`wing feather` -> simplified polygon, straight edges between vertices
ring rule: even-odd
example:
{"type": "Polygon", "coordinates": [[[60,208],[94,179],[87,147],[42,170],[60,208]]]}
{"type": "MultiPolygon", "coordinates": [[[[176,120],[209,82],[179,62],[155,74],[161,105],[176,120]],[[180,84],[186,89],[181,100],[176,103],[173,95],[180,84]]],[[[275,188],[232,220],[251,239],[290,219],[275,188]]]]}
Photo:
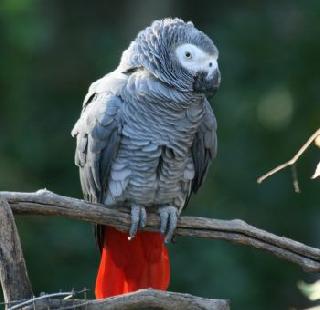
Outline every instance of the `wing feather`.
{"type": "Polygon", "coordinates": [[[217,137],[216,133],[217,127],[216,119],[214,115],[213,111],[208,101],[205,99],[204,106],[205,109],[203,118],[198,130],[195,136],[192,147],[192,155],[195,172],[195,175],[192,184],[192,190],[195,194],[201,186],[206,176],[209,166],[211,162],[215,157],[217,152],[217,137]]]}
{"type": "Polygon", "coordinates": [[[122,101],[119,97],[109,92],[93,93],[97,85],[93,84],[89,89],[89,93],[86,97],[81,115],[74,127],[72,134],[77,140],[75,154],[75,164],[79,167],[81,184],[85,199],[94,202],[102,202],[106,190],[112,162],[117,153],[119,146],[122,127],[120,114],[122,101]]]}

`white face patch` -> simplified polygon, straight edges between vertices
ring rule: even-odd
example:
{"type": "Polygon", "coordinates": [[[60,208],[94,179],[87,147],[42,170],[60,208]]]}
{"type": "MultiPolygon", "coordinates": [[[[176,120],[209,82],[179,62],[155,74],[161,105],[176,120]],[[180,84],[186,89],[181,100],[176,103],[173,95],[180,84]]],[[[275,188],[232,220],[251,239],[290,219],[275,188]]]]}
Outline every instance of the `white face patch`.
{"type": "Polygon", "coordinates": [[[176,48],[175,53],[181,65],[190,72],[194,74],[198,72],[208,72],[209,77],[218,67],[217,55],[210,55],[201,49],[194,45],[189,43],[180,45],[176,48]]]}

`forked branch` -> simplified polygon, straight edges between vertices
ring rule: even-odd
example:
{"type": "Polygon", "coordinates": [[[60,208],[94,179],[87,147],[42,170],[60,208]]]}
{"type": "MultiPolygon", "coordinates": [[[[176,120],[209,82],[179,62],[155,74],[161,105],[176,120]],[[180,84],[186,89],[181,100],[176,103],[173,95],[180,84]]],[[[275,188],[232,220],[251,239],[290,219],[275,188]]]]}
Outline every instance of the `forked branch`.
{"type": "Polygon", "coordinates": [[[294,183],[294,187],[296,192],[299,192],[298,180],[296,174],[295,165],[299,159],[312,143],[317,140],[320,135],[320,128],[317,130],[311,135],[307,141],[290,160],[280,165],[279,165],[265,174],[261,176],[256,180],[259,184],[269,177],[286,168],[286,167],[290,167],[292,168],[294,183]]]}

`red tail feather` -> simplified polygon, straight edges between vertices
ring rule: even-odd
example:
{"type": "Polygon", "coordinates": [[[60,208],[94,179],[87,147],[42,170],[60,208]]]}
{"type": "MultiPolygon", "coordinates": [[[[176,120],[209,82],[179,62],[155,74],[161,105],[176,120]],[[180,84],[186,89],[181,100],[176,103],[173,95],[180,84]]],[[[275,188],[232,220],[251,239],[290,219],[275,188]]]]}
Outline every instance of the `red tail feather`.
{"type": "Polygon", "coordinates": [[[97,299],[109,297],[134,291],[144,288],[151,288],[165,290],[168,288],[170,279],[170,267],[168,253],[167,249],[164,244],[162,234],[153,232],[138,232],[134,239],[129,241],[127,234],[110,227],[105,228],[104,242],[98,274],[96,280],[96,288],[95,293],[97,299]]]}

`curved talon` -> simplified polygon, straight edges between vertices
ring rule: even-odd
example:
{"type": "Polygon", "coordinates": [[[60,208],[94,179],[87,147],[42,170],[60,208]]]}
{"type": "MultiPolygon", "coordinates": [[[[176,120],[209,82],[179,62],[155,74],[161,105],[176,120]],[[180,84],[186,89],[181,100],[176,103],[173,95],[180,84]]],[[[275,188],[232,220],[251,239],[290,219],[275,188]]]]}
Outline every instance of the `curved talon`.
{"type": "Polygon", "coordinates": [[[146,223],[147,217],[146,211],[144,207],[134,205],[134,206],[131,207],[131,226],[129,231],[129,235],[128,239],[130,240],[135,237],[139,227],[141,228],[145,227],[146,223]]]}
{"type": "Polygon", "coordinates": [[[147,216],[146,211],[144,207],[141,207],[140,210],[140,227],[143,228],[146,226],[147,216]]]}
{"type": "Polygon", "coordinates": [[[165,235],[165,243],[169,243],[171,240],[174,233],[174,231],[177,225],[178,215],[178,211],[176,207],[172,206],[168,206],[164,207],[160,207],[159,209],[160,219],[160,232],[165,235]]]}

